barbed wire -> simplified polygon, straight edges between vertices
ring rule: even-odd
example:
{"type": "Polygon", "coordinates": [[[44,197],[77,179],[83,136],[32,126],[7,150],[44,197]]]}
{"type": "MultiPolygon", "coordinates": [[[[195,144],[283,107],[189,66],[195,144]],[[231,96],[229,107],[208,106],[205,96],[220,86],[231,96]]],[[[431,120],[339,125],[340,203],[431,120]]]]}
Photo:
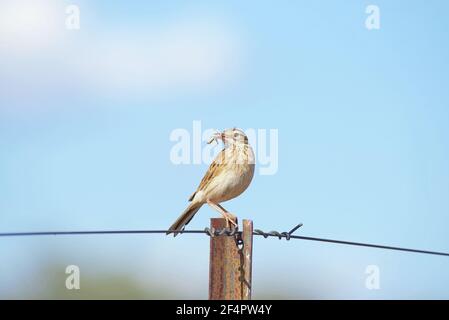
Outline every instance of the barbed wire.
{"type": "MultiPolygon", "coordinates": [[[[25,232],[14,232],[0,233],[0,237],[15,237],[38,236],[79,235],[103,235],[126,234],[165,234],[169,233],[178,234],[205,234],[210,237],[223,236],[234,236],[243,234],[236,228],[224,228],[218,229],[206,227],[204,230],[182,230],[178,231],[164,230],[105,230],[83,231],[59,231],[25,232]]],[[[253,230],[253,235],[258,236],[262,236],[265,238],[272,237],[276,237],[279,239],[286,239],[287,241],[292,239],[330,243],[336,244],[365,247],[398,251],[426,254],[432,255],[449,256],[449,253],[443,252],[393,246],[342,240],[305,236],[294,235],[292,234],[304,225],[301,222],[288,232],[281,232],[275,231],[265,232],[259,229],[253,230]]]]}

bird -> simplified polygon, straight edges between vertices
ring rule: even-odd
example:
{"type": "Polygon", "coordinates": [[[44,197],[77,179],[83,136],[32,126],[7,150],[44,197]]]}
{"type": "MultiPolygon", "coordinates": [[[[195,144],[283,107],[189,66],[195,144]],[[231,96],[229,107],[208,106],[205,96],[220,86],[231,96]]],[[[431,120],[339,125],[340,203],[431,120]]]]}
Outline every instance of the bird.
{"type": "Polygon", "coordinates": [[[207,143],[217,142],[221,140],[224,146],[210,165],[207,171],[196,190],[189,198],[190,203],[186,209],[168,229],[167,234],[174,233],[174,236],[181,232],[203,205],[207,204],[222,215],[225,218],[227,227],[237,227],[236,216],[229,212],[219,204],[237,197],[247,189],[253,179],[255,168],[255,158],[253,150],[248,141],[248,138],[242,129],[232,128],[220,132],[216,132],[207,143]]]}

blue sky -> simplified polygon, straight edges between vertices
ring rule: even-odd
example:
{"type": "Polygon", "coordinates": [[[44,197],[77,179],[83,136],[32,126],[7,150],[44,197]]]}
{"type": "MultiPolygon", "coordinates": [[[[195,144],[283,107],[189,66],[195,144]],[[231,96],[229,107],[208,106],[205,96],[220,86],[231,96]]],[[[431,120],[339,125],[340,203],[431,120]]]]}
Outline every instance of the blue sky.
{"type": "MultiPolygon", "coordinates": [[[[134,2],[70,1],[80,6],[81,30],[64,30],[65,1],[38,1],[35,16],[2,26],[0,60],[0,231],[44,230],[166,228],[187,205],[187,199],[200,180],[208,165],[173,165],[170,161],[170,132],[180,127],[191,131],[193,121],[201,120],[203,128],[277,129],[279,133],[279,169],[275,175],[256,175],[250,188],[241,197],[224,205],[240,217],[253,219],[256,227],[265,230],[287,230],[300,221],[305,225],[299,232],[305,235],[449,251],[449,165],[448,22],[446,1],[426,1],[283,1],[169,2],[138,1],[134,2]],[[370,4],[378,4],[381,14],[381,30],[365,29],[365,7],[370,4]],[[28,28],[20,26],[20,21],[29,22],[28,28]]],[[[448,298],[448,258],[313,243],[256,239],[254,255],[254,292],[269,290],[294,297],[350,298],[448,298]],[[381,290],[365,289],[365,267],[378,264],[381,276],[381,290]]],[[[208,240],[187,235],[174,239],[157,236],[89,237],[0,239],[0,252],[6,262],[0,266],[0,292],[4,297],[31,283],[38,287],[38,268],[52,254],[91,273],[119,270],[141,279],[149,269],[179,285],[179,297],[207,297],[208,240]],[[191,277],[179,274],[178,260],[191,277]],[[198,286],[193,290],[187,289],[193,280],[198,286]]],[[[192,229],[204,228],[216,213],[205,206],[188,227],[192,229]]]]}

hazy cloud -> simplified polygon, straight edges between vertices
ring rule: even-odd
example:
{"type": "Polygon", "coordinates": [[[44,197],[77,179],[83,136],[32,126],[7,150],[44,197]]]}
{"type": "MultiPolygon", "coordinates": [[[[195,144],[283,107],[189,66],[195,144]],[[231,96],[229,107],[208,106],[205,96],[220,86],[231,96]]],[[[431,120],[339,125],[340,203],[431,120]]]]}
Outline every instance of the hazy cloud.
{"type": "MultiPolygon", "coordinates": [[[[26,102],[37,96],[51,98],[69,91],[79,93],[112,96],[124,96],[136,94],[149,97],[162,94],[174,94],[187,91],[206,91],[213,87],[221,86],[234,77],[240,63],[242,49],[235,32],[225,23],[211,17],[191,14],[181,20],[167,21],[159,25],[145,28],[132,26],[122,29],[105,28],[91,29],[98,22],[82,25],[80,32],[65,30],[64,21],[65,14],[64,6],[53,1],[41,0],[4,1],[0,5],[1,18],[0,39],[0,85],[3,89],[0,93],[0,99],[18,106],[25,98],[26,102]]],[[[83,7],[81,11],[81,20],[83,16],[83,10],[90,10],[83,7]]]]}

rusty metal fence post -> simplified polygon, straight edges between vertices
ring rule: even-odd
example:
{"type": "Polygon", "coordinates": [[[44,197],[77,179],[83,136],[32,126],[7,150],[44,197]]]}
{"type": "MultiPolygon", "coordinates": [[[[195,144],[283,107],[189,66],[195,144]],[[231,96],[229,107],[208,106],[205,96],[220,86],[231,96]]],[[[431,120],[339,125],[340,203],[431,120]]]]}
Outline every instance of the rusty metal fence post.
{"type": "Polygon", "coordinates": [[[244,300],[251,300],[252,288],[251,289],[252,279],[252,260],[253,238],[253,222],[250,220],[243,220],[243,234],[242,232],[243,247],[241,251],[241,257],[243,269],[242,278],[242,291],[243,289],[242,298],[244,300]]]}
{"type": "MultiPolygon", "coordinates": [[[[231,236],[227,235],[215,236],[210,238],[210,257],[209,280],[209,299],[214,300],[247,300],[251,299],[252,254],[253,225],[251,220],[243,220],[243,233],[231,236]]],[[[226,223],[224,219],[220,218],[213,218],[211,221],[211,228],[216,229],[222,229],[226,227],[226,223]]]]}

